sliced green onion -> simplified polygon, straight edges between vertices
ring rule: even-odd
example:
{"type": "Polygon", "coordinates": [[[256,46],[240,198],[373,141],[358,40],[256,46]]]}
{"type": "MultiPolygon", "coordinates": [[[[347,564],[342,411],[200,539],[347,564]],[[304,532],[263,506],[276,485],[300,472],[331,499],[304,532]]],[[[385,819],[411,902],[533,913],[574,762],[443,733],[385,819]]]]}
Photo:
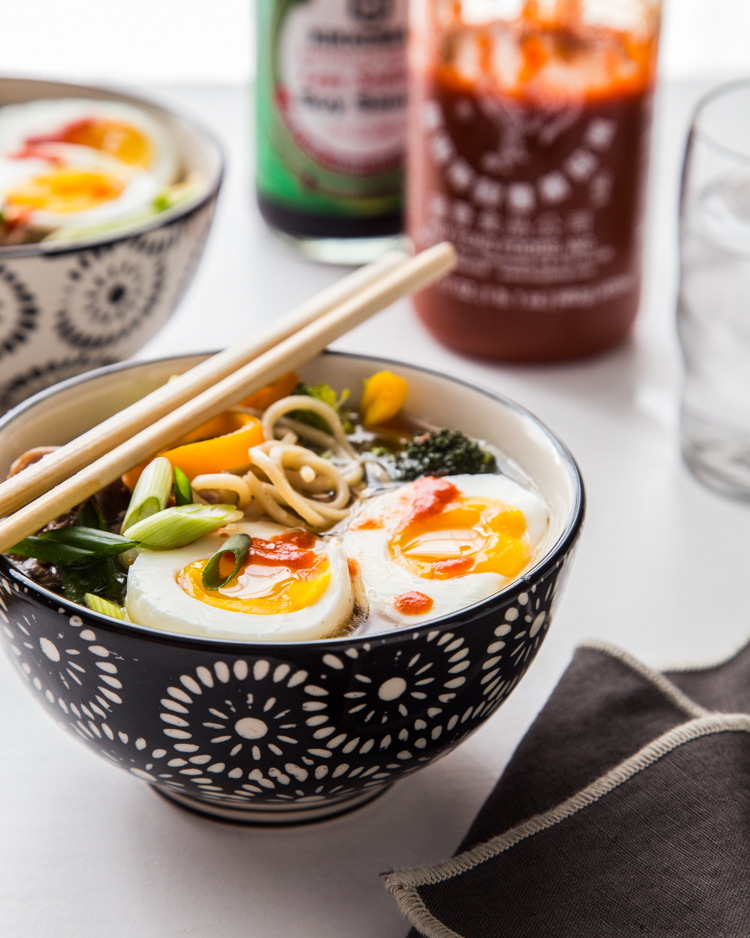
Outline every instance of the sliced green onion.
{"type": "Polygon", "coordinates": [[[232,535],[219,550],[209,559],[201,575],[204,588],[211,591],[224,587],[235,577],[247,558],[252,542],[251,537],[245,534],[232,535]],[[221,561],[225,554],[233,555],[235,562],[233,570],[229,576],[222,578],[220,573],[221,561]]]}
{"type": "Polygon", "coordinates": [[[19,556],[34,558],[44,563],[65,564],[77,563],[93,559],[95,555],[92,551],[82,549],[52,540],[40,535],[35,535],[24,539],[9,549],[8,553],[19,556]]]}
{"type": "Polygon", "coordinates": [[[175,501],[177,506],[192,504],[193,500],[192,489],[187,475],[179,467],[174,466],[174,485],[175,501]]]}
{"type": "Polygon", "coordinates": [[[88,608],[101,614],[125,621],[126,617],[125,608],[109,601],[95,594],[90,593],[86,593],[84,597],[85,604],[88,608]]]}
{"type": "Polygon", "coordinates": [[[213,505],[191,504],[168,508],[155,515],[146,518],[132,525],[128,530],[128,536],[138,542],[140,546],[152,549],[171,549],[184,546],[222,526],[236,509],[234,505],[220,504],[213,505]]]}
{"type": "Polygon", "coordinates": [[[149,205],[135,212],[126,219],[119,218],[115,220],[91,225],[61,225],[43,238],[43,242],[73,241],[88,240],[93,238],[102,239],[114,231],[119,235],[136,229],[156,214],[156,210],[153,205],[149,205]]]}
{"type": "Polygon", "coordinates": [[[135,541],[112,533],[94,528],[75,525],[45,532],[39,537],[81,550],[86,551],[93,556],[114,556],[137,546],[135,541]]]}
{"type": "Polygon", "coordinates": [[[104,516],[98,504],[94,498],[89,498],[82,506],[78,514],[74,523],[77,526],[92,528],[104,531],[108,529],[104,516]]]}
{"type": "Polygon", "coordinates": [[[117,560],[121,568],[127,570],[135,561],[141,550],[139,547],[135,547],[124,552],[118,555],[117,560]]]}
{"type": "Polygon", "coordinates": [[[186,180],[185,182],[172,185],[162,190],[154,199],[152,203],[153,208],[157,213],[162,212],[174,207],[189,198],[197,192],[199,187],[195,180],[186,180]]]}
{"type": "Polygon", "coordinates": [[[131,526],[165,509],[172,486],[172,465],[166,457],[156,457],[144,469],[135,486],[121,529],[122,534],[131,526]]]}

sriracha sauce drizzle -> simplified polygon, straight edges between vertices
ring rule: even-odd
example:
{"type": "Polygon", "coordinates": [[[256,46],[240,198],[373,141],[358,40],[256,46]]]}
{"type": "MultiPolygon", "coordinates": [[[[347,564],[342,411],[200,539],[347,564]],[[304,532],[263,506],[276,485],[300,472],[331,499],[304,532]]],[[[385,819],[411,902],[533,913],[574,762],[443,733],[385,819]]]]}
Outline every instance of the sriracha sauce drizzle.
{"type": "Polygon", "coordinates": [[[410,591],[399,595],[394,598],[394,606],[402,615],[417,615],[429,612],[434,604],[432,598],[418,591],[410,591]]]}

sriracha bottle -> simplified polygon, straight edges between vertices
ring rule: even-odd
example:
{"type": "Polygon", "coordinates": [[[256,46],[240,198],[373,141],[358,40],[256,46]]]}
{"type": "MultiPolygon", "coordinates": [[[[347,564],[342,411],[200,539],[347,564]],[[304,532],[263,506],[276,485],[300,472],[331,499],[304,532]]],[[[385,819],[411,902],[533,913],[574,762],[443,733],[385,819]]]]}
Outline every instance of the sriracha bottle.
{"type": "Polygon", "coordinates": [[[454,243],[460,256],[457,271],[415,297],[418,314],[438,339],[462,352],[504,360],[549,361],[592,354],[624,338],[638,311],[641,281],[641,236],[661,3],[654,0],[412,0],[409,55],[410,99],[407,177],[407,228],[417,250],[447,239],[454,243]]]}

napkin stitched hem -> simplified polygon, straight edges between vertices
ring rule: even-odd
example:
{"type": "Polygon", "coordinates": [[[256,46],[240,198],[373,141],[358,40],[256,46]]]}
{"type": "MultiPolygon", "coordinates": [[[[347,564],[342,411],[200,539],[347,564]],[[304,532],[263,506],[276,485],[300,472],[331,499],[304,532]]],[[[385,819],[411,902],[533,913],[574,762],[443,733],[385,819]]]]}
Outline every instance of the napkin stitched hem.
{"type": "Polygon", "coordinates": [[[646,680],[674,706],[693,719],[672,728],[575,794],[547,811],[536,815],[508,830],[439,864],[392,872],[385,877],[386,888],[393,894],[406,918],[427,938],[464,938],[431,914],[419,892],[419,887],[439,884],[469,871],[539,833],[548,829],[590,806],[682,745],[698,738],[724,732],[750,732],[750,717],[745,713],[713,712],[699,705],[662,674],[647,667],[623,650],[600,641],[589,641],[581,647],[610,656],[646,680]]]}
{"type": "MultiPolygon", "coordinates": [[[[693,718],[697,718],[708,715],[711,711],[701,706],[687,696],[673,683],[661,673],[651,669],[622,649],[602,641],[591,640],[582,643],[579,647],[601,652],[621,662],[647,680],[653,685],[671,702],[677,707],[693,718]]],[[[685,670],[699,670],[697,668],[685,670]]]]}
{"type": "Polygon", "coordinates": [[[725,653],[715,656],[707,656],[704,658],[696,658],[678,665],[666,667],[662,670],[667,673],[680,674],[686,674],[694,672],[713,670],[721,667],[730,663],[735,659],[750,646],[750,644],[746,639],[736,644],[729,653],[725,653]]]}
{"type": "Polygon", "coordinates": [[[580,792],[556,807],[523,823],[503,834],[440,864],[391,873],[385,879],[386,888],[394,895],[407,919],[427,938],[464,938],[431,915],[417,891],[417,887],[428,884],[435,884],[461,874],[511,848],[521,841],[563,821],[597,801],[678,747],[700,737],[723,732],[750,732],[750,716],[743,714],[715,714],[690,721],[668,732],[580,792]]]}

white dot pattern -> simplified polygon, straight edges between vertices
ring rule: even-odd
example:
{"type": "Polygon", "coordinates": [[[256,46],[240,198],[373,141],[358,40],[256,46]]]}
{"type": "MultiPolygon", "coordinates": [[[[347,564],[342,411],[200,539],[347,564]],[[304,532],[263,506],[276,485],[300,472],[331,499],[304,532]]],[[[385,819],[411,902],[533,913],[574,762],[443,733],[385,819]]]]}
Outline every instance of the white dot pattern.
{"type": "Polygon", "coordinates": [[[20,673],[69,730],[102,755],[144,780],[209,803],[233,806],[311,804],[342,799],[391,782],[425,764],[452,747],[497,709],[522,677],[549,628],[557,581],[565,564],[559,564],[540,580],[473,625],[426,627],[399,635],[334,645],[315,654],[291,645],[288,660],[190,651],[162,644],[162,658],[151,663],[143,653],[143,643],[100,625],[92,628],[79,616],[32,601],[23,587],[0,571],[1,635],[20,673]]]}

